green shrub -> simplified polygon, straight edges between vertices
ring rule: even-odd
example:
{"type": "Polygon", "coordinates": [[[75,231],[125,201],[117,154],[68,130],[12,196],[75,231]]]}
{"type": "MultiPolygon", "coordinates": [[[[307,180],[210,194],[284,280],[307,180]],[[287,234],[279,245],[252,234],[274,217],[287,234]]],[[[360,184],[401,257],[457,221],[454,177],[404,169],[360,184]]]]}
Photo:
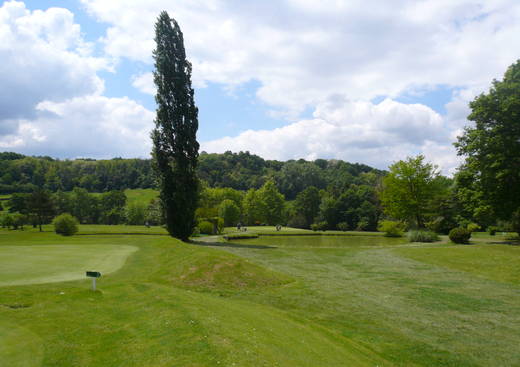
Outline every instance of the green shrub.
{"type": "Polygon", "coordinates": [[[440,240],[438,235],[434,232],[427,230],[412,230],[408,232],[408,238],[410,242],[433,242],[438,241],[440,240]]]}
{"type": "Polygon", "coordinates": [[[471,232],[475,232],[477,231],[481,228],[478,224],[474,223],[469,223],[466,228],[471,232]]]}
{"type": "Polygon", "coordinates": [[[205,234],[209,235],[213,234],[214,228],[214,224],[208,221],[201,221],[200,223],[199,221],[198,227],[199,229],[201,234],[205,234]]]}
{"type": "Polygon", "coordinates": [[[323,222],[319,222],[311,224],[311,228],[313,231],[317,231],[321,230],[324,231],[326,230],[328,225],[326,221],[321,221],[323,222]]]}
{"type": "Polygon", "coordinates": [[[364,219],[362,219],[357,223],[356,230],[359,231],[365,231],[369,225],[369,224],[368,220],[364,219]]]}
{"type": "Polygon", "coordinates": [[[287,226],[293,228],[308,228],[308,224],[305,218],[302,214],[297,214],[289,219],[287,226]]]}
{"type": "Polygon", "coordinates": [[[68,213],[64,213],[54,218],[53,222],[54,228],[56,233],[65,236],[71,236],[78,231],[78,220],[74,217],[68,213]]]}
{"type": "Polygon", "coordinates": [[[341,222],[337,224],[337,228],[341,231],[348,231],[349,227],[348,223],[346,222],[341,222]]]}
{"type": "Polygon", "coordinates": [[[487,229],[488,234],[492,236],[496,235],[497,230],[498,232],[498,227],[496,226],[489,226],[487,229]]]}
{"type": "Polygon", "coordinates": [[[458,228],[453,228],[449,233],[449,237],[452,242],[459,244],[465,244],[469,243],[469,240],[471,236],[471,231],[466,228],[460,227],[456,227],[458,228]]]}
{"type": "Polygon", "coordinates": [[[384,236],[389,237],[402,237],[404,234],[404,225],[402,222],[386,220],[384,220],[379,222],[378,229],[381,232],[385,232],[384,236]]]}
{"type": "Polygon", "coordinates": [[[13,219],[10,213],[3,213],[1,217],[0,215],[0,223],[2,227],[3,228],[10,228],[13,224],[13,219]]]}

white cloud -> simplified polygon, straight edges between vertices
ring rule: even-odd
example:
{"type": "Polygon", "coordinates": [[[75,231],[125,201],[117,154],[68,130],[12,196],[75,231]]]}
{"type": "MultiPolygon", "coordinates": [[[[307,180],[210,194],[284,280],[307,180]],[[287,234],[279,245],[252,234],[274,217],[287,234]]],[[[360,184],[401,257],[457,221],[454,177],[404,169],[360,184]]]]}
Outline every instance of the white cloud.
{"type": "Polygon", "coordinates": [[[295,159],[303,157],[307,159],[326,158],[333,158],[362,163],[385,169],[393,162],[415,154],[424,153],[428,159],[442,167],[445,173],[451,173],[458,162],[450,145],[450,132],[449,123],[433,110],[421,104],[407,105],[388,99],[378,104],[360,101],[350,102],[339,96],[317,106],[313,120],[302,120],[274,130],[246,131],[235,137],[227,137],[203,143],[201,149],[211,152],[238,151],[249,151],[270,159],[295,159]]]}
{"type": "Polygon", "coordinates": [[[0,8],[0,57],[2,64],[0,71],[0,124],[10,127],[10,131],[0,128],[3,134],[16,130],[18,126],[12,122],[18,119],[34,118],[36,105],[44,100],[62,101],[72,97],[92,93],[101,93],[103,89],[103,81],[97,76],[96,71],[108,66],[103,60],[90,56],[90,45],[83,40],[79,25],[74,23],[73,15],[69,10],[58,8],[51,8],[46,11],[28,11],[22,2],[10,1],[3,4],[0,8]]]}
{"type": "Polygon", "coordinates": [[[149,134],[153,126],[154,113],[128,98],[109,98],[97,95],[90,95],[59,102],[44,101],[37,106],[38,116],[32,120],[24,120],[20,121],[18,130],[13,134],[0,137],[0,147],[7,148],[16,148],[17,151],[28,154],[44,154],[57,157],[71,157],[71,151],[76,157],[109,158],[114,156],[131,157],[148,157],[151,150],[151,142],[149,134]]]}
{"type": "Polygon", "coordinates": [[[370,6],[360,0],[344,1],[332,0],[323,2],[292,0],[272,2],[253,2],[214,0],[210,2],[187,0],[174,2],[162,0],[145,2],[134,0],[82,0],[88,10],[100,20],[111,25],[104,40],[106,52],[115,57],[124,57],[150,63],[153,46],[153,25],[159,12],[165,8],[179,22],[184,32],[188,56],[193,62],[194,84],[201,86],[208,81],[234,85],[253,79],[260,81],[259,98],[274,107],[284,108],[293,118],[307,106],[314,106],[335,94],[345,95],[352,100],[368,100],[380,95],[394,97],[408,89],[442,84],[450,86],[485,86],[493,78],[501,75],[507,66],[518,57],[520,45],[516,40],[520,30],[520,3],[515,0],[479,0],[373,1],[370,6]]]}
{"type": "Polygon", "coordinates": [[[144,73],[133,77],[132,85],[136,88],[142,92],[146,94],[155,95],[156,91],[156,88],[154,84],[153,78],[153,74],[150,72],[148,73],[144,73]]]}

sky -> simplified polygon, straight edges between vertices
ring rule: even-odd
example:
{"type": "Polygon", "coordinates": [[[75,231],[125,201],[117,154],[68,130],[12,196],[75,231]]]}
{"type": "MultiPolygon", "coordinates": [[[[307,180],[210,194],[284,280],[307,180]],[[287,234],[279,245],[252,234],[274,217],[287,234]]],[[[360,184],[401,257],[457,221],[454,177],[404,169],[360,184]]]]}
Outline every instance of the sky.
{"type": "Polygon", "coordinates": [[[406,157],[422,154],[446,174],[453,174],[460,162],[453,145],[465,126],[470,126],[468,103],[481,93],[488,91],[493,79],[501,79],[506,69],[520,57],[520,1],[516,0],[261,0],[55,0],[2,1],[0,11],[0,150],[62,158],[150,157],[151,147],[150,132],[154,126],[155,108],[153,79],[154,24],[160,11],[165,10],[178,22],[183,32],[187,56],[193,65],[192,82],[199,111],[198,141],[205,152],[248,151],[268,159],[336,159],[367,164],[382,169],[406,157]]]}

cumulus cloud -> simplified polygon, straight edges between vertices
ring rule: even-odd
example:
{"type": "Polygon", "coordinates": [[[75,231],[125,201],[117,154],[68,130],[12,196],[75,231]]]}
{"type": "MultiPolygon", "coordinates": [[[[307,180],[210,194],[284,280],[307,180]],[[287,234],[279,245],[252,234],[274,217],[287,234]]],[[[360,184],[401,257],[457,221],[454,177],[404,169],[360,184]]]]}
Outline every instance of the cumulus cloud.
{"type": "Polygon", "coordinates": [[[0,57],[2,64],[0,71],[0,80],[2,84],[0,91],[0,120],[6,125],[6,120],[18,118],[30,118],[34,116],[36,104],[44,100],[58,101],[89,93],[100,93],[103,89],[103,81],[97,76],[96,71],[106,66],[105,62],[101,59],[90,56],[89,44],[83,41],[79,25],[74,23],[73,14],[66,9],[52,8],[46,11],[28,11],[22,2],[4,2],[0,10],[0,57]]]}
{"type": "Polygon", "coordinates": [[[13,134],[4,135],[0,137],[0,148],[11,149],[27,154],[44,154],[57,157],[71,157],[71,152],[77,157],[108,158],[115,156],[130,157],[148,157],[151,150],[151,143],[149,134],[153,126],[154,113],[128,98],[109,98],[97,95],[87,95],[60,102],[53,102],[47,101],[39,103],[37,107],[37,117],[32,120],[20,120],[18,130],[13,134]]]}
{"type": "MultiPolygon", "coordinates": [[[[109,98],[102,96],[105,82],[96,74],[100,70],[110,70],[111,66],[106,59],[92,56],[93,45],[84,41],[79,24],[74,23],[74,16],[68,9],[58,8],[29,11],[22,2],[10,1],[0,6],[0,56],[2,60],[0,71],[0,149],[15,150],[26,154],[47,155],[59,157],[111,157],[116,155],[128,157],[148,157],[150,150],[149,133],[152,127],[153,113],[129,98],[109,98]]],[[[134,81],[138,86],[142,76],[134,81]]]]}
{"type": "Polygon", "coordinates": [[[150,63],[153,45],[153,24],[160,10],[166,9],[178,20],[184,32],[188,54],[194,65],[194,82],[200,86],[209,81],[232,85],[255,79],[261,82],[258,98],[274,107],[284,108],[293,118],[307,106],[314,106],[335,94],[342,94],[353,100],[369,100],[376,96],[396,96],[409,89],[442,84],[450,86],[485,86],[518,57],[520,46],[516,40],[520,30],[520,3],[515,0],[486,1],[478,0],[373,1],[369,7],[363,1],[325,1],[291,0],[272,2],[245,2],[237,0],[179,1],[156,0],[151,2],[112,0],[109,4],[102,0],[82,0],[87,9],[100,20],[111,25],[104,39],[106,52],[115,57],[123,57],[150,63]]]}
{"type": "Polygon", "coordinates": [[[148,73],[144,73],[133,77],[132,85],[143,93],[151,95],[155,95],[156,91],[156,88],[154,84],[153,78],[153,74],[150,72],[148,73]]]}
{"type": "Polygon", "coordinates": [[[458,163],[453,150],[446,142],[451,140],[449,122],[430,108],[419,104],[405,104],[387,99],[378,104],[360,101],[349,101],[342,97],[337,96],[317,106],[313,119],[299,121],[274,130],[246,131],[235,137],[226,137],[212,141],[202,143],[202,150],[216,152],[248,150],[267,158],[283,160],[303,157],[308,159],[325,158],[335,158],[355,162],[361,162],[385,169],[393,162],[414,154],[425,153],[430,160],[442,167],[445,173],[451,173],[458,163]]]}

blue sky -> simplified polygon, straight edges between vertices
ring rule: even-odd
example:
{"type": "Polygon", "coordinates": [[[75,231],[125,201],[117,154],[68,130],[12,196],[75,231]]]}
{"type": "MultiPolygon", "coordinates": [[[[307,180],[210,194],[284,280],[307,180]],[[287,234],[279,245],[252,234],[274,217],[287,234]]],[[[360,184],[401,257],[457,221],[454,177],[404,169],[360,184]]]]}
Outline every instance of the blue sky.
{"type": "Polygon", "coordinates": [[[520,4],[513,0],[487,1],[481,0],[433,1],[399,0],[391,4],[382,0],[373,0],[370,12],[365,5],[353,0],[327,0],[320,2],[297,0],[242,2],[238,0],[178,1],[155,0],[151,1],[96,0],[34,1],[4,1],[0,9],[0,21],[7,31],[0,34],[0,51],[5,67],[0,73],[0,84],[6,87],[0,95],[0,149],[65,158],[88,156],[96,158],[148,156],[150,149],[148,134],[153,125],[155,106],[152,78],[153,25],[158,12],[165,9],[178,21],[184,33],[188,57],[193,64],[192,77],[199,114],[199,139],[202,150],[213,152],[248,150],[269,159],[336,158],[385,168],[394,161],[410,155],[423,154],[447,173],[453,172],[459,162],[452,145],[462,128],[467,125],[468,103],[476,95],[488,89],[492,79],[501,77],[506,68],[518,58],[520,48],[515,41],[519,30],[520,4]]]}

